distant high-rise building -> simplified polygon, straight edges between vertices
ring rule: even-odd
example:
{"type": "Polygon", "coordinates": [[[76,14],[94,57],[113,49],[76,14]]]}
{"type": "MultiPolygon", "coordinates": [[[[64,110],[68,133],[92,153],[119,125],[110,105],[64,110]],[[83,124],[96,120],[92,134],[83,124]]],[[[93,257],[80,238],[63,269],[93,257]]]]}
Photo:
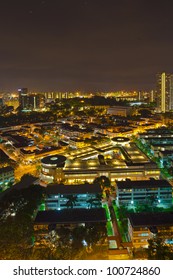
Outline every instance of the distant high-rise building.
{"type": "Polygon", "coordinates": [[[38,110],[43,108],[45,104],[45,98],[44,94],[34,93],[28,93],[28,89],[26,88],[22,88],[18,89],[19,98],[19,102],[20,110],[23,111],[27,111],[38,110]]]}
{"type": "Polygon", "coordinates": [[[29,105],[29,101],[28,90],[27,88],[20,88],[19,90],[18,88],[19,98],[19,105],[22,111],[23,110],[27,110],[29,105]]]}
{"type": "Polygon", "coordinates": [[[167,112],[173,110],[173,74],[168,74],[164,72],[162,73],[157,75],[157,82],[156,97],[157,111],[160,112],[167,112]]]}
{"type": "Polygon", "coordinates": [[[30,94],[29,97],[29,108],[32,110],[42,109],[44,107],[45,103],[45,96],[42,94],[30,94]]]}
{"type": "Polygon", "coordinates": [[[154,102],[154,91],[152,89],[149,96],[149,102],[154,102]]]}
{"type": "MultiPolygon", "coordinates": [[[[54,101],[56,99],[60,99],[58,100],[65,99],[69,98],[69,93],[67,92],[45,92],[44,94],[47,101],[51,100],[54,101]]],[[[74,96],[75,98],[75,93],[74,96]]]]}

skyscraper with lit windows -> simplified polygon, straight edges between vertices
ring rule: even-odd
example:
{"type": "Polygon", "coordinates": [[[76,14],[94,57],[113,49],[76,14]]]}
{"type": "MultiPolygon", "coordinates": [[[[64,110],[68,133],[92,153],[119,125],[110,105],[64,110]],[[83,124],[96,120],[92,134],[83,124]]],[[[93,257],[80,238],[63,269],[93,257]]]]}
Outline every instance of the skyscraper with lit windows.
{"type": "Polygon", "coordinates": [[[18,89],[19,99],[19,105],[21,110],[27,110],[28,108],[29,103],[28,90],[27,88],[20,88],[18,89]]]}
{"type": "Polygon", "coordinates": [[[157,74],[157,83],[156,96],[156,100],[157,110],[158,112],[162,112],[164,113],[173,110],[173,74],[168,74],[164,72],[163,73],[157,74]]]}

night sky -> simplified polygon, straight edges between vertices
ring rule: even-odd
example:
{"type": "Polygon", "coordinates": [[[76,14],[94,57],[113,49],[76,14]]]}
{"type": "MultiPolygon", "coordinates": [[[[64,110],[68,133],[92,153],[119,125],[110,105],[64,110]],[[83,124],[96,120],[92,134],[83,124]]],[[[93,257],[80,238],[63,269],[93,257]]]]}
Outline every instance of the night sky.
{"type": "Polygon", "coordinates": [[[0,91],[15,90],[19,87],[26,87],[30,90],[45,91],[49,90],[66,91],[72,91],[76,90],[87,91],[135,90],[151,90],[155,85],[156,73],[165,71],[173,73],[173,1],[167,0],[84,0],[0,0],[0,91]]]}

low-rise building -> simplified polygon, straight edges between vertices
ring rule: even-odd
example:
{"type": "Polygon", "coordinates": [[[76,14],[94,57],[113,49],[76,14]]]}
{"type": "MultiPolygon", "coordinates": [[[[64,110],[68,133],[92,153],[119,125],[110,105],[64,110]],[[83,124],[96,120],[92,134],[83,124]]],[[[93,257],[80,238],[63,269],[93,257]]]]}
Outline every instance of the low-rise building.
{"type": "Polygon", "coordinates": [[[75,148],[75,149],[82,148],[86,146],[87,146],[84,141],[84,139],[75,137],[73,137],[69,139],[69,143],[70,147],[75,148]]]}
{"type": "Polygon", "coordinates": [[[149,159],[142,151],[137,148],[135,144],[130,143],[126,146],[122,147],[108,143],[106,144],[102,144],[90,147],[86,147],[68,152],[69,153],[64,153],[66,160],[62,155],[50,156],[46,157],[41,160],[42,167],[41,169],[40,180],[46,184],[58,182],[63,182],[62,181],[66,184],[72,184],[81,183],[86,181],[92,183],[95,178],[99,176],[106,176],[113,182],[116,180],[124,180],[128,178],[132,180],[145,180],[151,178],[159,179],[160,175],[160,171],[156,164],[149,159]],[[109,159],[105,159],[105,164],[100,163],[98,159],[98,155],[109,155],[109,159]],[[62,157],[63,161],[63,165],[59,168],[56,167],[56,159],[60,160],[62,157]],[[118,149],[119,153],[117,156],[116,154],[118,149]],[[116,153],[113,153],[115,149],[116,153]]]}
{"type": "Polygon", "coordinates": [[[84,227],[102,225],[102,227],[106,232],[106,216],[105,209],[103,208],[95,208],[93,209],[64,209],[59,211],[55,210],[39,211],[36,216],[34,223],[34,227],[35,245],[39,247],[44,246],[49,242],[50,237],[51,233],[56,235],[56,230],[63,227],[63,228],[67,228],[71,230],[78,227],[84,227]]]}
{"type": "Polygon", "coordinates": [[[163,150],[159,151],[159,156],[160,160],[163,165],[171,165],[171,161],[173,160],[173,151],[172,149],[170,150],[163,150]]]}
{"type": "Polygon", "coordinates": [[[139,247],[147,248],[148,246],[148,240],[153,238],[157,236],[163,238],[167,244],[172,244],[173,242],[173,212],[164,212],[160,213],[130,213],[128,216],[128,233],[132,242],[134,248],[141,248],[139,247]]]}
{"type": "Polygon", "coordinates": [[[121,205],[134,206],[137,204],[149,204],[153,205],[170,206],[172,205],[172,187],[170,183],[166,180],[159,180],[152,179],[148,180],[139,180],[133,181],[129,180],[123,181],[117,181],[116,184],[116,202],[118,206],[121,205]]]}
{"type": "Polygon", "coordinates": [[[63,180],[64,176],[63,169],[64,166],[66,161],[66,157],[58,154],[57,155],[44,157],[41,161],[42,165],[41,176],[41,182],[45,183],[46,184],[57,182],[59,182],[59,183],[63,180]]]}
{"type": "Polygon", "coordinates": [[[7,167],[0,168],[0,190],[2,191],[9,187],[9,185],[14,184],[15,180],[14,174],[14,170],[11,166],[7,166],[7,167]]]}
{"type": "Polygon", "coordinates": [[[44,228],[45,230],[49,230],[51,224],[56,228],[64,225],[68,227],[72,227],[72,228],[77,226],[89,224],[94,223],[106,223],[106,216],[105,209],[103,208],[96,208],[94,209],[66,209],[58,211],[55,210],[39,211],[38,212],[35,219],[34,224],[34,230],[36,231],[44,228]]]}
{"type": "MultiPolygon", "coordinates": [[[[149,129],[145,131],[147,132],[139,133],[139,138],[143,139],[147,139],[164,138],[173,137],[173,135],[172,131],[165,127],[159,127],[161,128],[149,129]]],[[[158,124],[158,119],[157,122],[158,124]]]]}
{"type": "Polygon", "coordinates": [[[46,193],[45,204],[46,209],[51,210],[59,210],[69,208],[96,208],[101,207],[101,199],[102,191],[100,186],[96,184],[92,184],[84,183],[86,184],[78,185],[74,185],[52,184],[48,185],[46,189],[45,190],[46,193]]]}
{"type": "Polygon", "coordinates": [[[81,138],[90,138],[93,134],[93,130],[89,128],[80,128],[79,125],[71,125],[67,123],[63,124],[62,124],[59,129],[59,133],[63,140],[63,138],[72,138],[74,137],[77,138],[83,137],[81,138]]]}
{"type": "Polygon", "coordinates": [[[132,109],[133,111],[132,107],[126,106],[114,106],[107,109],[107,114],[114,115],[122,116],[126,117],[131,115],[132,113],[132,109]]]}

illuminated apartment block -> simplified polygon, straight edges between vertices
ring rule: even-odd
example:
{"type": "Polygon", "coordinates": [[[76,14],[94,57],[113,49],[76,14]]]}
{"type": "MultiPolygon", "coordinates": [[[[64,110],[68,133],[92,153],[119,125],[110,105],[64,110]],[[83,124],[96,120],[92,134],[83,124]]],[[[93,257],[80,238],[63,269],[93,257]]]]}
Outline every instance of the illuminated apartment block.
{"type": "Polygon", "coordinates": [[[160,112],[164,112],[162,113],[169,111],[173,109],[173,76],[172,74],[162,73],[157,75],[157,86],[156,95],[157,111],[160,112]]]}

